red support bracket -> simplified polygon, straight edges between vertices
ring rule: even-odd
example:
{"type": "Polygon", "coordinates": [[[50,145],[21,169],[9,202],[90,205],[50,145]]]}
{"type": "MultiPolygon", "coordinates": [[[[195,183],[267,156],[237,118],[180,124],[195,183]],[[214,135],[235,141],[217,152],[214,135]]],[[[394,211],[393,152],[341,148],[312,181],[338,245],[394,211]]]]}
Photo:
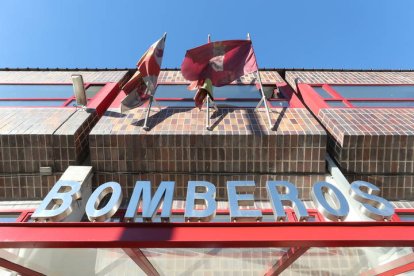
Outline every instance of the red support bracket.
{"type": "Polygon", "coordinates": [[[184,248],[201,247],[270,247],[364,247],[368,246],[383,247],[414,247],[414,222],[302,222],[218,223],[90,223],[86,222],[56,223],[0,223],[0,247],[7,248],[32,247],[41,248],[168,248],[180,247],[184,248]]]}
{"type": "Polygon", "coordinates": [[[160,275],[156,269],[155,269],[151,263],[146,257],[142,251],[138,248],[123,248],[123,251],[140,267],[142,271],[144,271],[147,275],[152,276],[158,276],[160,275]]]}
{"type": "Polygon", "coordinates": [[[409,271],[414,270],[414,253],[411,253],[404,256],[391,261],[386,263],[379,266],[363,272],[359,275],[364,276],[375,276],[373,275],[390,276],[395,275],[409,271]]]}
{"type": "Polygon", "coordinates": [[[281,258],[276,262],[276,264],[271,267],[265,274],[265,276],[272,276],[279,275],[301,256],[310,248],[308,247],[291,247],[287,252],[283,254],[281,258]]]}
{"type": "Polygon", "coordinates": [[[21,275],[28,276],[46,276],[43,274],[28,268],[12,262],[2,258],[0,258],[0,266],[9,270],[15,271],[16,272],[21,275]]]}

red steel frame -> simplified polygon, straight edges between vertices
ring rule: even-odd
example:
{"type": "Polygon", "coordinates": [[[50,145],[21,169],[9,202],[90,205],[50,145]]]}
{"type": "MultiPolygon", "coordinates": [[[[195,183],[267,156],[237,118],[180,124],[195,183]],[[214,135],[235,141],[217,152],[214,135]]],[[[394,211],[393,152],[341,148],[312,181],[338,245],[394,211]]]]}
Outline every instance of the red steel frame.
{"type": "Polygon", "coordinates": [[[400,258],[398,258],[387,263],[381,265],[375,268],[365,271],[361,273],[361,276],[375,276],[379,275],[384,276],[391,276],[395,275],[414,270],[414,253],[410,253],[400,258]]]}
{"type": "MultiPolygon", "coordinates": [[[[91,86],[98,85],[104,85],[92,98],[88,98],[88,102],[87,107],[96,109],[97,112],[100,116],[108,108],[114,98],[116,97],[120,90],[118,83],[106,83],[98,82],[96,83],[85,83],[85,90],[91,86]]],[[[47,108],[65,108],[72,107],[67,105],[72,101],[76,100],[74,95],[68,98],[0,98],[0,101],[50,101],[57,100],[66,101],[60,106],[15,106],[20,108],[32,108],[36,107],[47,108]]],[[[70,83],[18,83],[20,85],[73,85],[70,83]]],[[[13,85],[17,83],[0,83],[0,85],[13,85]]],[[[1,106],[0,108],[9,108],[14,106],[9,106],[5,107],[1,106]]]]}
{"type": "MultiPolygon", "coordinates": [[[[291,247],[288,251],[278,259],[265,275],[278,275],[293,263],[311,247],[395,246],[414,246],[414,222],[399,222],[397,216],[390,222],[328,222],[318,221],[322,216],[315,210],[308,210],[310,214],[316,218],[317,222],[295,222],[296,218],[291,209],[286,209],[290,222],[222,223],[108,223],[0,223],[0,247],[7,248],[23,248],[27,247],[46,248],[122,248],[127,255],[148,275],[160,275],[139,248],[170,248],[179,247],[183,248],[204,247],[291,247]]],[[[405,256],[390,263],[363,273],[362,275],[373,275],[380,272],[384,275],[393,275],[414,269],[414,265],[410,257],[405,256]]],[[[8,261],[0,259],[0,266],[17,271],[23,272],[26,268],[8,261]]],[[[25,222],[29,218],[32,210],[13,210],[6,213],[21,213],[17,221],[25,222]]],[[[397,213],[414,211],[409,209],[397,209],[397,213]]],[[[219,210],[217,214],[228,214],[228,210],[219,210]]],[[[174,210],[172,214],[181,214],[184,210],[174,210]]],[[[120,210],[116,215],[122,217],[124,211],[120,210]]],[[[264,209],[261,213],[268,214],[271,210],[264,209]]],[[[35,270],[30,275],[39,275],[35,270]]]]}
{"type": "Polygon", "coordinates": [[[414,107],[401,107],[389,106],[391,107],[384,106],[380,107],[362,106],[356,106],[352,105],[351,101],[363,101],[374,102],[389,101],[393,102],[406,101],[413,101],[414,103],[414,98],[348,98],[344,97],[330,86],[336,85],[339,86],[414,86],[414,84],[331,84],[333,83],[328,84],[324,83],[320,84],[313,84],[299,83],[297,85],[298,91],[301,96],[310,109],[317,115],[321,108],[414,108],[414,107]],[[331,98],[324,98],[315,91],[312,87],[320,87],[333,97],[331,98]],[[346,106],[328,106],[330,101],[333,102],[340,101],[346,106]]]}
{"type": "MultiPolygon", "coordinates": [[[[287,102],[289,108],[303,108],[304,106],[292,89],[285,83],[276,83],[274,87],[278,87],[280,92],[284,98],[278,99],[273,99],[267,100],[271,107],[280,107],[278,106],[273,106],[271,102],[287,102]]],[[[259,99],[255,98],[215,98],[215,101],[218,102],[224,103],[227,101],[241,101],[239,102],[248,101],[255,101],[259,102],[260,98],[259,99]]],[[[193,102],[193,98],[173,98],[175,97],[167,98],[156,98],[162,107],[162,101],[180,101],[193,102]]],[[[110,107],[119,108],[121,102],[126,96],[125,92],[121,91],[118,96],[111,105],[110,107]]],[[[158,85],[188,85],[188,82],[163,82],[158,85]]],[[[144,108],[148,106],[148,101],[142,105],[141,108],[144,108]]],[[[249,84],[229,84],[232,85],[251,85],[249,84]]],[[[245,108],[255,108],[253,107],[242,107],[245,108]]]]}
{"type": "Polygon", "coordinates": [[[280,259],[276,261],[276,263],[264,274],[267,276],[274,275],[278,275],[284,271],[286,269],[306,252],[309,248],[310,247],[291,247],[280,259]]]}
{"type": "MultiPolygon", "coordinates": [[[[269,270],[265,275],[276,275],[284,270],[311,247],[393,247],[414,247],[414,222],[316,222],[232,223],[100,223],[0,223],[0,247],[5,248],[122,248],[131,259],[149,275],[158,275],[158,273],[139,248],[237,248],[260,247],[290,247],[287,253],[282,256],[269,270]]],[[[398,260],[402,265],[384,271],[384,275],[395,275],[396,270],[399,273],[412,270],[414,266],[410,261],[398,260]]],[[[0,265],[18,271],[13,263],[5,263],[0,261],[0,265]]],[[[368,273],[362,275],[372,275],[368,273]]]]}
{"type": "Polygon", "coordinates": [[[80,222],[82,223],[4,223],[0,224],[0,248],[24,248],[28,247],[43,248],[167,248],[194,248],[192,247],[211,248],[221,247],[225,248],[270,247],[414,247],[414,222],[279,222],[231,223],[104,223],[80,222]]]}
{"type": "MultiPolygon", "coordinates": [[[[10,210],[0,210],[0,215],[3,213],[7,214],[14,213],[18,213],[20,214],[16,220],[16,222],[26,222],[30,219],[30,215],[35,211],[31,209],[12,209],[10,210]]],[[[414,209],[408,208],[396,208],[395,213],[390,221],[398,222],[402,221],[399,216],[401,214],[414,214],[414,209]]],[[[307,209],[309,215],[315,217],[315,221],[325,221],[324,217],[315,209],[307,209]]],[[[288,207],[285,211],[288,217],[288,222],[297,222],[296,216],[293,210],[288,207]]],[[[120,218],[122,219],[126,209],[120,209],[112,218],[120,218]]],[[[228,215],[230,210],[225,209],[220,209],[216,211],[216,215],[228,215]]],[[[184,209],[175,209],[171,211],[173,215],[184,215],[184,209]]],[[[274,212],[270,209],[261,209],[263,215],[270,215],[274,212]]],[[[160,208],[158,211],[159,215],[161,212],[160,208]]],[[[139,208],[138,213],[142,212],[139,208]]]]}
{"type": "Polygon", "coordinates": [[[20,275],[29,276],[46,276],[43,274],[38,272],[23,266],[14,263],[2,258],[0,258],[0,267],[7,268],[5,269],[11,270],[16,272],[20,275]]]}

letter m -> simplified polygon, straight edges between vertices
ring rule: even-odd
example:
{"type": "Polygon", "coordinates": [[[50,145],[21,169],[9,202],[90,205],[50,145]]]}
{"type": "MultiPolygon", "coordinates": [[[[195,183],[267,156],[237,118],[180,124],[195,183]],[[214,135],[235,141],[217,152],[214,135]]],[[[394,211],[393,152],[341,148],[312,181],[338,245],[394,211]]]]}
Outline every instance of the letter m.
{"type": "Polygon", "coordinates": [[[131,221],[133,222],[137,216],[138,209],[141,202],[142,216],[144,221],[152,221],[161,205],[162,203],[161,221],[169,221],[171,214],[175,182],[169,181],[162,181],[160,184],[153,197],[151,197],[151,183],[148,181],[137,181],[134,188],[132,195],[130,199],[126,213],[124,217],[124,221],[130,222],[131,221]]]}

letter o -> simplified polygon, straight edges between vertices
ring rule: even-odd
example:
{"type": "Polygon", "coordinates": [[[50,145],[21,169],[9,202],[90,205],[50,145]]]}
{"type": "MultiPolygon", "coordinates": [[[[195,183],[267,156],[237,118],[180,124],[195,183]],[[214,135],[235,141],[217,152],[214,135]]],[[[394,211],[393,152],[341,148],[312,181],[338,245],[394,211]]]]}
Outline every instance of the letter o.
{"type": "Polygon", "coordinates": [[[349,213],[349,205],[345,197],[340,190],[333,185],[327,182],[321,181],[323,182],[318,182],[314,184],[311,195],[312,199],[317,206],[318,211],[320,211],[324,216],[330,220],[334,221],[339,220],[343,221],[347,217],[349,213]],[[337,208],[332,207],[325,197],[325,193],[328,193],[334,201],[337,208]]]}
{"type": "Polygon", "coordinates": [[[120,184],[116,182],[106,182],[98,187],[91,195],[86,205],[86,213],[90,221],[98,221],[102,222],[112,217],[116,212],[120,206],[122,201],[122,190],[120,184]],[[97,209],[102,199],[109,193],[112,193],[110,199],[106,205],[102,209],[97,209]]]}

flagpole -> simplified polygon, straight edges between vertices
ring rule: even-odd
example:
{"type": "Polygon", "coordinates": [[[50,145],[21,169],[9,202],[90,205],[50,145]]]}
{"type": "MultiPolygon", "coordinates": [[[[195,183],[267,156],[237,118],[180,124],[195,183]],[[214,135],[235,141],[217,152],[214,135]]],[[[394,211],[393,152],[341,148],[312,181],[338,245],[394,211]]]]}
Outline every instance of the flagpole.
{"type": "MultiPolygon", "coordinates": [[[[143,127],[144,130],[147,131],[149,130],[149,127],[147,125],[148,120],[152,106],[153,102],[158,108],[160,112],[161,110],[161,108],[158,103],[155,99],[154,96],[156,92],[157,86],[156,84],[153,94],[152,92],[150,95],[150,99],[146,113],[145,119],[143,127]]],[[[164,44],[166,39],[167,33],[167,32],[164,32],[163,36],[164,42],[164,44]]],[[[158,79],[158,76],[157,77],[158,79]]]]}
{"type": "MultiPolygon", "coordinates": [[[[270,130],[273,130],[273,126],[270,115],[270,110],[265,96],[262,82],[259,70],[259,67],[257,61],[257,57],[256,59],[257,69],[256,73],[259,83],[262,96],[262,98],[257,106],[256,105],[255,111],[257,111],[262,102],[264,103],[266,110],[269,127],[270,130]]],[[[251,40],[249,32],[247,35],[247,39],[250,40],[251,40]]],[[[252,43],[252,47],[253,49],[253,45],[252,43]]],[[[255,53],[254,54],[255,56],[255,53]]]]}
{"type": "Polygon", "coordinates": [[[153,97],[151,94],[150,99],[146,113],[145,119],[143,127],[144,130],[147,131],[149,130],[149,126],[148,128],[147,123],[150,113],[153,101],[153,97]]]}
{"type": "MultiPolygon", "coordinates": [[[[206,106],[207,110],[206,115],[207,116],[206,119],[206,129],[210,131],[211,131],[210,122],[210,112],[209,107],[210,97],[209,93],[207,93],[206,106]]],[[[211,36],[212,35],[208,34],[208,43],[212,42],[211,41],[211,36]]]]}

